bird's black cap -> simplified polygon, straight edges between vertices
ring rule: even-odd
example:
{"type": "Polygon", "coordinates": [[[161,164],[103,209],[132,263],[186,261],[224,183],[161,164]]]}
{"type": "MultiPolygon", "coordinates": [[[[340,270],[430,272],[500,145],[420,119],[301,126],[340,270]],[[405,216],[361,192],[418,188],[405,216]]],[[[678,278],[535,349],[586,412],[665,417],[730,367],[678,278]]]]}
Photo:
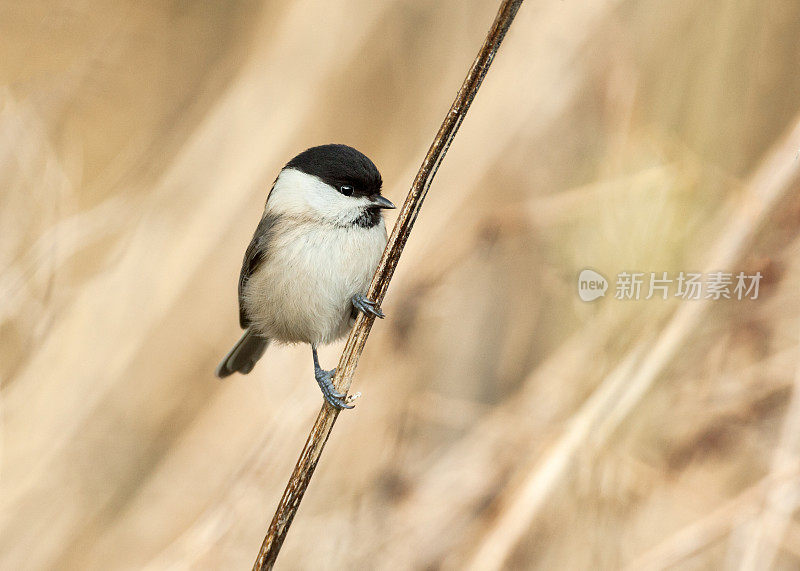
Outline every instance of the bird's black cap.
{"type": "Polygon", "coordinates": [[[382,178],[375,164],[365,155],[352,147],[341,144],[328,144],[310,148],[302,152],[288,162],[285,168],[292,168],[317,177],[327,184],[337,189],[344,185],[352,186],[354,195],[370,196],[380,193],[382,182],[382,178]]]}

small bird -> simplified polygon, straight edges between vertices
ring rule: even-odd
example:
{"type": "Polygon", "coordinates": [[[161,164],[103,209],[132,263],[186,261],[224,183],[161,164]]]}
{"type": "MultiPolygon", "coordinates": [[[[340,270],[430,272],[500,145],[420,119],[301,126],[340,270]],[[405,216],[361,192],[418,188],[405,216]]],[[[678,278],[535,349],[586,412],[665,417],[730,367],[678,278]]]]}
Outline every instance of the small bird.
{"type": "Polygon", "coordinates": [[[248,374],[264,353],[270,340],[286,343],[307,343],[311,345],[316,380],[327,402],[338,408],[353,408],[331,382],[335,369],[327,371],[320,368],[317,347],[337,340],[348,334],[358,311],[380,318],[385,317],[378,305],[364,296],[388,241],[382,210],[396,207],[381,194],[382,178],[374,162],[357,150],[344,144],[328,144],[307,149],[289,161],[279,174],[268,195],[262,218],[245,253],[238,285],[239,321],[245,332],[215,370],[221,379],[237,372],[248,374]]]}

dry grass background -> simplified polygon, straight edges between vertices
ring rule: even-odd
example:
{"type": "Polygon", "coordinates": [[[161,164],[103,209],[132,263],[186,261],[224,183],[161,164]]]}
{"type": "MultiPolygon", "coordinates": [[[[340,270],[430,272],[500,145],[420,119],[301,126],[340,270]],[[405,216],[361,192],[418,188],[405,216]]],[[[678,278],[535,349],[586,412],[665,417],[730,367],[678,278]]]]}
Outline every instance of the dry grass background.
{"type": "MultiPolygon", "coordinates": [[[[364,393],[355,411],[342,415],[278,561],[285,569],[615,569],[798,568],[800,564],[800,310],[800,73],[800,4],[795,0],[605,0],[593,2],[527,0],[435,182],[388,294],[385,320],[374,328],[353,387],[364,393]],[[613,278],[619,271],[759,270],[765,275],[758,301],[579,301],[574,289],[577,272],[588,265],[613,278]]],[[[0,569],[249,569],[320,401],[307,347],[272,347],[252,375],[220,383],[213,367],[238,335],[235,290],[240,261],[275,173],[295,151],[332,140],[352,144],[372,157],[384,173],[386,195],[400,201],[492,18],[497,5],[483,1],[370,0],[92,3],[32,0],[26,3],[0,1],[0,447],[0,569]]],[[[324,363],[335,361],[339,346],[323,350],[324,363]]]]}

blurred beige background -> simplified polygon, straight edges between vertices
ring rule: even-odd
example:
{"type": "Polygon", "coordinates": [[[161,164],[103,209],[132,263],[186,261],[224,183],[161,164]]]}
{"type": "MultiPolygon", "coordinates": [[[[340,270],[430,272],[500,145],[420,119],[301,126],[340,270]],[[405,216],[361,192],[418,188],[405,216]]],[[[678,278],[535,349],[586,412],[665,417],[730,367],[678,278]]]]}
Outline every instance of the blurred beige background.
{"type": "MultiPolygon", "coordinates": [[[[388,318],[375,325],[352,388],[364,393],[355,410],[341,416],[277,563],[282,569],[795,569],[800,567],[800,310],[800,182],[800,3],[795,0],[527,0],[431,189],[384,305],[388,318]],[[760,271],[764,276],[757,301],[614,300],[612,294],[588,304],[577,297],[576,276],[588,266],[612,280],[620,271],[760,271]]],[[[249,569],[320,402],[307,347],[272,347],[252,374],[220,382],[212,369],[238,336],[236,289],[239,265],[275,173],[296,152],[318,143],[345,142],[370,155],[384,174],[386,196],[400,203],[496,11],[496,1],[348,0],[277,2],[0,1],[0,569],[249,569]]],[[[323,350],[324,364],[336,362],[339,345],[323,350]]]]}

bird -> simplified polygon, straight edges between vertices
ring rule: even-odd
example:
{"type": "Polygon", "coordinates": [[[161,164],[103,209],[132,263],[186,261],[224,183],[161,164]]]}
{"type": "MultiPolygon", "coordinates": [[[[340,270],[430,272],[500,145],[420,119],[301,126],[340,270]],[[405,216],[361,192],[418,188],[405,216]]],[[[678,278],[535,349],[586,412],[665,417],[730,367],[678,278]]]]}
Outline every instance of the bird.
{"type": "Polygon", "coordinates": [[[348,333],[358,312],[383,319],[385,315],[377,303],[367,298],[366,293],[388,240],[382,211],[396,207],[381,194],[382,178],[378,169],[368,156],[345,144],[327,144],[309,148],[292,158],[281,170],[269,191],[262,217],[245,252],[238,284],[239,320],[243,335],[214,370],[219,379],[237,372],[248,375],[272,341],[288,344],[305,343],[311,345],[315,378],[326,401],[338,409],[354,407],[332,384],[335,369],[325,370],[320,367],[317,347],[340,339],[348,333]]]}

